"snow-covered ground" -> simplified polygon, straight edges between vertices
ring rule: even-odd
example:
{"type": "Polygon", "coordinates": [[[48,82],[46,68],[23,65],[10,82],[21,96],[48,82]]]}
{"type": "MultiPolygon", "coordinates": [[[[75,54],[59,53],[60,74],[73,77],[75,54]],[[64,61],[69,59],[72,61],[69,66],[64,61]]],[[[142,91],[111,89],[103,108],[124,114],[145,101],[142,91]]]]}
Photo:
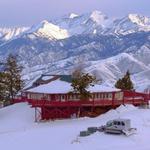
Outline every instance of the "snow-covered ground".
{"type": "Polygon", "coordinates": [[[135,107],[131,105],[121,106],[115,110],[111,110],[105,114],[100,116],[96,118],[87,118],[73,119],[52,121],[40,123],[34,123],[34,109],[30,108],[30,106],[25,103],[17,104],[0,109],[0,150],[61,150],[114,150],[112,149],[119,150],[150,150],[150,141],[149,143],[150,135],[150,109],[140,109],[135,107]],[[91,126],[99,126],[105,124],[108,120],[115,118],[130,118],[132,121],[132,127],[136,127],[138,131],[137,134],[127,137],[123,135],[111,135],[97,132],[94,134],[87,137],[79,137],[77,141],[77,137],[79,132],[86,129],[91,126]]]}

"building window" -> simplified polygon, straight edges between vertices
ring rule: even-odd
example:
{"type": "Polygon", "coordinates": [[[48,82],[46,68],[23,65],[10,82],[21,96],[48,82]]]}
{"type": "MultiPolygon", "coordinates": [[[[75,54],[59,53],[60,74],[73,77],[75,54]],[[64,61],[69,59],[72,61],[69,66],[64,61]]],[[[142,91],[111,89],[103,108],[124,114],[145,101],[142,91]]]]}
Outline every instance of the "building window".
{"type": "Polygon", "coordinates": [[[101,95],[101,99],[103,99],[104,98],[102,93],[101,95]]]}
{"type": "Polygon", "coordinates": [[[92,94],[92,98],[95,99],[95,94],[92,94]]]}
{"type": "Polygon", "coordinates": [[[96,97],[97,100],[99,98],[99,94],[97,92],[96,97]]]}
{"type": "Polygon", "coordinates": [[[61,99],[65,99],[65,96],[63,95],[62,94],[61,99]]]}
{"type": "Polygon", "coordinates": [[[65,101],[65,95],[61,95],[61,100],[64,101],[65,101]]]}
{"type": "Polygon", "coordinates": [[[109,93],[108,95],[108,99],[111,100],[112,100],[112,93],[109,93]]]}
{"type": "Polygon", "coordinates": [[[115,94],[115,99],[118,100],[122,100],[123,98],[123,92],[118,92],[116,93],[115,94]]]}
{"type": "Polygon", "coordinates": [[[104,100],[106,97],[105,96],[105,92],[103,95],[104,100]]]}
{"type": "Polygon", "coordinates": [[[76,95],[76,100],[80,99],[79,98],[79,95],[77,93],[76,95]]]}
{"type": "Polygon", "coordinates": [[[71,94],[68,96],[70,101],[71,100],[74,98],[72,98],[72,94],[71,94]]]}

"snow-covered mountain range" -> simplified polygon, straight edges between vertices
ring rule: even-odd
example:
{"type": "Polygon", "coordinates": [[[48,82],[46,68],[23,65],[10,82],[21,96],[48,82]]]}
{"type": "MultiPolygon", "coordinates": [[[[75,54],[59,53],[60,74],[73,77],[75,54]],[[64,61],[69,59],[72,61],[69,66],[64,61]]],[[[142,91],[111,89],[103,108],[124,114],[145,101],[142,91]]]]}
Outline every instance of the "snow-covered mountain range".
{"type": "Polygon", "coordinates": [[[15,37],[28,30],[30,28],[26,27],[16,27],[14,28],[0,28],[0,40],[6,41],[11,39],[15,37]]]}
{"type": "Polygon", "coordinates": [[[113,85],[116,79],[120,77],[129,69],[132,75],[133,80],[137,89],[142,90],[150,86],[150,18],[148,17],[136,14],[130,14],[121,18],[110,18],[98,11],[94,11],[86,14],[79,15],[72,13],[64,16],[58,19],[46,21],[45,20],[36,25],[30,27],[14,28],[0,28],[0,61],[4,61],[9,53],[15,53],[19,55],[20,63],[22,63],[25,68],[23,72],[23,77],[27,80],[31,81],[43,73],[55,73],[66,74],[70,73],[80,60],[84,66],[85,70],[96,74],[98,77],[103,79],[103,84],[113,85]]]}

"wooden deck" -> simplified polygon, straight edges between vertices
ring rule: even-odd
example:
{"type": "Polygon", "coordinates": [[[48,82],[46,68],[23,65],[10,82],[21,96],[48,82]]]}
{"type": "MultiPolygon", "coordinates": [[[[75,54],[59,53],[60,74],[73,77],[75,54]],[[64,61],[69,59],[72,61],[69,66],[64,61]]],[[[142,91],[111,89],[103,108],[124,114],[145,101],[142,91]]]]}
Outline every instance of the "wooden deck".
{"type": "Polygon", "coordinates": [[[124,95],[122,99],[120,100],[116,100],[114,94],[111,100],[109,99],[96,99],[86,100],[70,101],[67,99],[62,101],[50,100],[52,101],[46,100],[40,100],[23,98],[21,99],[16,99],[15,98],[14,103],[21,102],[27,102],[32,106],[30,107],[35,108],[35,121],[42,120],[54,119],[58,119],[69,118],[73,116],[79,117],[84,116],[96,116],[107,111],[108,110],[112,108],[116,108],[118,106],[122,104],[132,104],[136,106],[141,105],[147,105],[149,102],[150,98],[150,94],[140,93],[135,92],[131,91],[124,91],[124,95]]]}

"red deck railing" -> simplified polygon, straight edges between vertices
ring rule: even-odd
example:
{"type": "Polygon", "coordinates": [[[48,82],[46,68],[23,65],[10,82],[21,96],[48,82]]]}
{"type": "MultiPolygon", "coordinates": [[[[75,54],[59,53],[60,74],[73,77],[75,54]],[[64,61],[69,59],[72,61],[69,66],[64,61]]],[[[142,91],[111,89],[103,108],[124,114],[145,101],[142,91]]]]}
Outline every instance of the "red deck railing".
{"type": "Polygon", "coordinates": [[[115,106],[123,104],[137,104],[135,105],[146,103],[150,100],[150,94],[138,93],[139,92],[129,91],[124,91],[124,95],[122,100],[117,100],[113,98],[111,99],[113,100],[107,99],[92,100],[68,101],[69,100],[63,101],[57,101],[41,100],[31,99],[23,98],[15,99],[14,98],[13,103],[27,102],[34,107],[40,107],[44,106],[51,107],[74,107],[79,106],[77,107],[84,106],[86,107],[91,106],[115,106]]]}
{"type": "Polygon", "coordinates": [[[61,102],[63,101],[59,102],[61,101],[54,101],[40,100],[33,100],[29,99],[28,102],[28,103],[32,105],[32,107],[39,107],[43,106],[54,107],[64,107],[69,106],[67,107],[71,106],[69,107],[82,106],[92,106],[93,105],[93,101],[67,101],[61,102]]]}
{"type": "Polygon", "coordinates": [[[148,101],[144,99],[130,98],[132,99],[116,100],[103,100],[87,101],[56,101],[40,100],[27,99],[28,103],[32,105],[32,107],[40,107],[44,106],[51,107],[78,107],[82,106],[86,107],[91,106],[115,106],[123,104],[130,104],[137,105],[135,104],[139,105],[137,104],[141,105],[140,104],[148,103],[148,101]]]}

